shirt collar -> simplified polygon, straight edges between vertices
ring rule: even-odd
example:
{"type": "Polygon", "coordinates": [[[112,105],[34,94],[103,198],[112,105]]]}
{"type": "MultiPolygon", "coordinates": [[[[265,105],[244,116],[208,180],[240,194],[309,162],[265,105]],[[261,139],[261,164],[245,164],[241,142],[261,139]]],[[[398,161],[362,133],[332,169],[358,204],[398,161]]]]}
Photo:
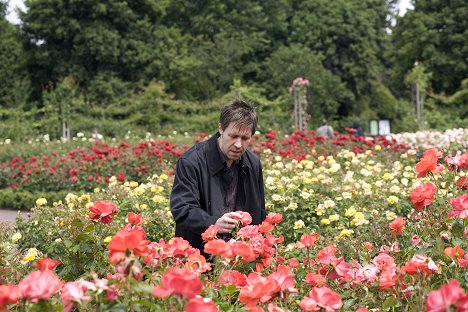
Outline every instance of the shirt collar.
{"type": "MultiPolygon", "coordinates": [[[[217,140],[220,135],[218,131],[217,133],[210,138],[207,143],[208,144],[207,149],[207,153],[206,158],[207,156],[209,166],[210,174],[212,176],[216,174],[220,171],[227,167],[226,162],[222,153],[219,147],[217,140]]],[[[244,155],[242,155],[240,159],[235,163],[243,165],[241,166],[246,166],[244,159],[244,155]]]]}

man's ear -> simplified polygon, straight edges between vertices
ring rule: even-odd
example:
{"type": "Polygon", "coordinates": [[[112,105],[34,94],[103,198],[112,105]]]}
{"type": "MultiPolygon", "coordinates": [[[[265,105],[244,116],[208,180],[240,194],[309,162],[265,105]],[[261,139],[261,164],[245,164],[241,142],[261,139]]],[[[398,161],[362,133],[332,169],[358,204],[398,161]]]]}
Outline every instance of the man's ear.
{"type": "Polygon", "coordinates": [[[218,130],[221,135],[223,132],[222,128],[220,123],[218,123],[218,130]]]}

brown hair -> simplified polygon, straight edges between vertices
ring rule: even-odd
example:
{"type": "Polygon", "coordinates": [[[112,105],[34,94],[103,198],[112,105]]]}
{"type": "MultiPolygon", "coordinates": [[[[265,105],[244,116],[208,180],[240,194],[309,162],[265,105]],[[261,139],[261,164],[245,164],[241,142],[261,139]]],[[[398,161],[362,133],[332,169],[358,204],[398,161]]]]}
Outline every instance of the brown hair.
{"type": "Polygon", "coordinates": [[[219,124],[220,122],[221,129],[225,130],[232,121],[238,128],[251,128],[252,135],[254,134],[257,126],[258,118],[255,107],[246,101],[241,99],[235,99],[224,106],[221,111],[219,124]]]}

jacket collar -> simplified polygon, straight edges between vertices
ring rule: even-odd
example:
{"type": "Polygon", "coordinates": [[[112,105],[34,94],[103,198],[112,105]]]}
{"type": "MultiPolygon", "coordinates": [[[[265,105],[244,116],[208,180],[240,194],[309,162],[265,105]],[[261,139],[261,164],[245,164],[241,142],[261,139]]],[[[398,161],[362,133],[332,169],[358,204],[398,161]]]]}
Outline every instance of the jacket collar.
{"type": "MultiPolygon", "coordinates": [[[[208,163],[210,174],[212,177],[224,168],[224,160],[221,156],[219,152],[217,140],[219,136],[219,132],[218,132],[210,138],[207,142],[207,151],[206,156],[208,163]]],[[[242,170],[247,167],[250,168],[248,161],[246,161],[245,152],[239,160],[242,170]]]]}

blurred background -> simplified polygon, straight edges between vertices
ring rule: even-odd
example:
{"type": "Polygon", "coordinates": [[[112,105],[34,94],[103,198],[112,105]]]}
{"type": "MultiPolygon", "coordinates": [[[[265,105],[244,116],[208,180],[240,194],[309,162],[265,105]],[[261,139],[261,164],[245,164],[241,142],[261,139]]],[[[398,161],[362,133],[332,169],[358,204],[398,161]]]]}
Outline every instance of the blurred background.
{"type": "Polygon", "coordinates": [[[254,103],[260,110],[262,121],[259,130],[279,129],[294,130],[293,113],[295,97],[299,94],[307,117],[306,129],[315,129],[325,117],[338,132],[357,123],[369,134],[370,121],[387,120],[392,133],[430,129],[442,130],[466,126],[468,90],[467,70],[468,4],[464,1],[421,0],[413,1],[382,0],[336,1],[313,0],[303,1],[282,0],[274,1],[184,1],[180,0],[100,1],[79,1],[41,0],[11,1],[0,0],[0,139],[27,140],[46,133],[53,139],[64,135],[64,124],[72,136],[79,132],[90,132],[96,127],[105,136],[122,136],[129,131],[145,133],[198,132],[214,132],[220,106],[237,95],[254,103]],[[295,92],[290,92],[294,80],[299,77],[308,81],[295,92]]]}

